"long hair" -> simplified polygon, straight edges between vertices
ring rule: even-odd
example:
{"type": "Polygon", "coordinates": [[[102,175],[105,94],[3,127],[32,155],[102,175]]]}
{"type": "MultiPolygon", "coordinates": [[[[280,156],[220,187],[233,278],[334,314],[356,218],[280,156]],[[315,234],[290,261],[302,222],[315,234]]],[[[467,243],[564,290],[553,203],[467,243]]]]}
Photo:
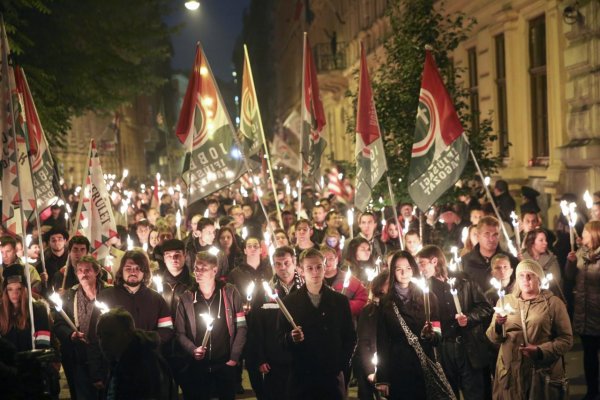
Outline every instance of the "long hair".
{"type": "Polygon", "coordinates": [[[144,275],[143,282],[144,285],[149,286],[151,279],[151,273],[149,265],[149,261],[148,257],[144,251],[140,249],[135,249],[126,251],[121,259],[120,266],[115,275],[114,282],[115,286],[120,286],[124,284],[123,275],[123,268],[127,260],[131,260],[135,262],[139,267],[141,271],[144,275]]]}
{"type": "MultiPolygon", "coordinates": [[[[358,266],[359,262],[356,257],[357,250],[360,245],[364,243],[370,246],[368,240],[360,236],[358,236],[351,240],[348,245],[348,249],[345,260],[348,264],[354,267],[358,266]]],[[[373,258],[373,253],[372,251],[369,260],[371,262],[373,258]]]]}
{"type": "Polygon", "coordinates": [[[585,230],[591,235],[592,243],[591,250],[594,251],[600,247],[600,221],[591,221],[587,223],[586,223],[584,227],[584,231],[585,230]]]}
{"type": "Polygon", "coordinates": [[[435,277],[444,277],[448,275],[447,262],[442,250],[438,246],[432,245],[427,245],[418,252],[417,257],[422,258],[433,259],[431,258],[436,257],[438,261],[435,267],[435,277]]]}
{"type": "Polygon", "coordinates": [[[242,251],[239,247],[236,238],[236,234],[233,228],[229,226],[221,226],[216,235],[215,240],[215,245],[219,247],[225,253],[225,249],[221,248],[220,242],[220,238],[224,232],[229,232],[232,237],[232,244],[230,250],[230,254],[236,257],[240,257],[244,255],[242,251]]]}
{"type": "Polygon", "coordinates": [[[29,318],[28,299],[28,293],[27,288],[22,285],[21,293],[18,307],[15,308],[9,298],[7,286],[4,288],[2,294],[2,303],[0,307],[0,335],[6,335],[13,327],[23,331],[27,327],[29,318]]]}

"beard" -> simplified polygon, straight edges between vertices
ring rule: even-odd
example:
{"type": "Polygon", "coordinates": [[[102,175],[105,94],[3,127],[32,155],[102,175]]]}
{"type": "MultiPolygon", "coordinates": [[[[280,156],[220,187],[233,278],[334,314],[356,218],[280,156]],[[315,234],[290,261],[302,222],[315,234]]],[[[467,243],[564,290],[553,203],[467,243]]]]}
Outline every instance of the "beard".
{"type": "Polygon", "coordinates": [[[129,280],[125,282],[126,285],[132,287],[136,287],[141,285],[142,284],[142,280],[139,280],[135,282],[130,282],[129,280]]]}

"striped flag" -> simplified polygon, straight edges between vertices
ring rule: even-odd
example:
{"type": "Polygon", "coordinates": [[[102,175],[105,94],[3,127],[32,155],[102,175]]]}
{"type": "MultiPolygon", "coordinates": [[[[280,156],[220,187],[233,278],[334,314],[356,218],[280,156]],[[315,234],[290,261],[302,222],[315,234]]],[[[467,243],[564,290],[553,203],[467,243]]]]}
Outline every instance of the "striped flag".
{"type": "Polygon", "coordinates": [[[111,201],[104,178],[94,138],[90,141],[88,165],[85,182],[80,193],[80,199],[75,217],[76,224],[74,226],[76,235],[84,236],[89,239],[91,246],[90,252],[98,259],[103,259],[109,254],[110,246],[108,242],[111,238],[117,236],[116,225],[112,209],[111,201]]]}
{"type": "Polygon", "coordinates": [[[27,129],[22,97],[17,89],[14,68],[10,59],[10,52],[4,24],[1,25],[1,52],[2,60],[0,82],[0,95],[2,103],[2,108],[0,112],[0,126],[2,133],[2,222],[9,232],[16,234],[22,234],[23,229],[34,214],[35,206],[35,201],[26,141],[27,129]],[[23,227],[20,207],[22,209],[25,222],[23,227]]]}
{"type": "Polygon", "coordinates": [[[303,68],[301,113],[302,119],[302,134],[300,152],[303,159],[303,174],[315,180],[320,176],[320,167],[322,155],[326,146],[326,141],[322,136],[322,132],[326,122],[323,106],[320,98],[316,67],[312,55],[307,35],[305,32],[304,39],[304,45],[303,68]]]}
{"type": "Polygon", "coordinates": [[[262,150],[264,145],[263,140],[264,135],[254,83],[252,73],[249,57],[246,45],[244,45],[244,62],[242,82],[241,109],[240,131],[244,141],[244,154],[248,157],[254,156],[262,150]]]}
{"type": "Polygon", "coordinates": [[[371,198],[371,194],[373,189],[387,169],[387,166],[383,144],[369,76],[367,62],[363,46],[361,42],[361,55],[358,100],[356,124],[356,149],[355,153],[356,161],[356,187],[354,201],[355,207],[360,210],[365,210],[371,198]]]}
{"type": "Polygon", "coordinates": [[[58,200],[57,191],[58,184],[54,170],[54,164],[46,138],[28,84],[24,71],[20,68],[16,66],[15,71],[16,83],[19,93],[23,100],[26,119],[27,134],[33,187],[35,191],[35,198],[37,201],[37,209],[40,214],[46,209],[52,205],[58,200]]]}

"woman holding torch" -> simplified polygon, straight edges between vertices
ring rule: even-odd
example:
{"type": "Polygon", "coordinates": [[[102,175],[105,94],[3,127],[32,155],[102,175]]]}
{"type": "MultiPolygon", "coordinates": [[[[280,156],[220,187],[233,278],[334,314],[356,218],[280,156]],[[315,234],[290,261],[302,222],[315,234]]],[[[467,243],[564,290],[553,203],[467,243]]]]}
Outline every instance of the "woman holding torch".
{"type": "MultiPolygon", "coordinates": [[[[431,313],[429,322],[425,313],[424,297],[419,287],[410,280],[420,275],[417,264],[411,254],[406,251],[398,251],[392,257],[389,276],[388,293],[381,301],[381,308],[377,331],[377,345],[378,363],[375,381],[379,390],[389,399],[428,399],[428,394],[425,374],[431,372],[424,370],[423,365],[428,365],[427,359],[434,360],[434,347],[441,339],[440,324],[438,314],[437,298],[430,293],[431,313]],[[410,343],[414,338],[418,338],[418,343],[410,343]]],[[[447,380],[442,372],[439,379],[447,380]]]]}
{"type": "MultiPolygon", "coordinates": [[[[493,387],[493,399],[513,399],[521,398],[536,399],[557,398],[566,395],[565,373],[563,357],[571,348],[573,342],[571,325],[564,302],[550,291],[542,288],[544,273],[542,267],[534,260],[523,260],[518,265],[516,271],[516,284],[512,294],[508,294],[503,300],[505,305],[510,305],[514,312],[495,314],[487,331],[487,336],[491,342],[500,345],[493,387]]],[[[499,300],[497,310],[501,306],[499,300]]]]}

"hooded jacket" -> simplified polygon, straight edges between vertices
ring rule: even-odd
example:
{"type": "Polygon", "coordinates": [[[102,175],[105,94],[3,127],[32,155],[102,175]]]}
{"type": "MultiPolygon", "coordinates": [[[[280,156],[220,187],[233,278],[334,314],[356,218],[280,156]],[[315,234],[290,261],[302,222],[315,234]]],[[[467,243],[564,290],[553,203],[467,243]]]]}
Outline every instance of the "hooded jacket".
{"type": "MultiPolygon", "coordinates": [[[[549,375],[551,380],[557,380],[564,377],[564,365],[562,358],[572,347],[573,341],[571,325],[564,302],[548,290],[541,290],[540,294],[534,299],[525,301],[513,294],[507,295],[504,300],[504,304],[510,304],[515,312],[509,315],[505,325],[506,337],[503,337],[501,327],[496,325],[495,314],[487,331],[487,336],[494,344],[500,344],[500,349],[496,365],[496,371],[493,386],[493,399],[518,399],[525,398],[531,387],[533,368],[549,375]],[[523,356],[520,350],[525,341],[521,314],[522,310],[524,318],[528,343],[538,346],[539,350],[537,357],[530,358],[523,356]]],[[[535,390],[531,398],[538,399],[544,399],[543,381],[537,386],[540,390],[535,390]]]]}

